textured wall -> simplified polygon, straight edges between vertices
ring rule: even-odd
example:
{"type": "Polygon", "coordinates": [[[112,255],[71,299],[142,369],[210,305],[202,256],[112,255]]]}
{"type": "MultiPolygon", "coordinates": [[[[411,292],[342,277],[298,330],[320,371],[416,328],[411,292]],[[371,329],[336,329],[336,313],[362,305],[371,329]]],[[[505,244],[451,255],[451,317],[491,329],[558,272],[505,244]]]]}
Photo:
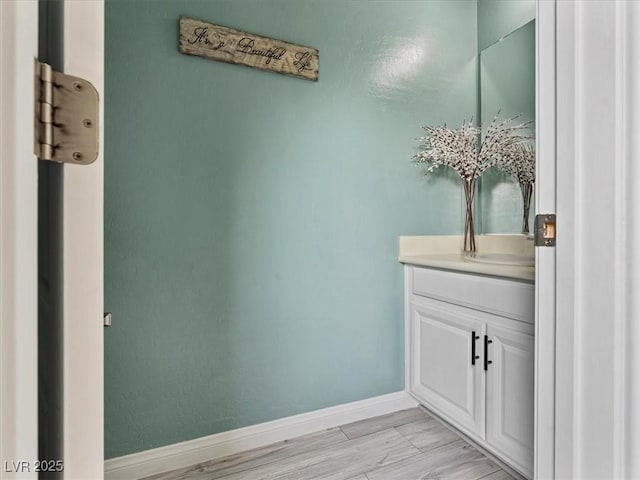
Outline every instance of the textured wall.
{"type": "Polygon", "coordinates": [[[114,312],[114,326],[105,332],[105,453],[108,458],[402,389],[404,380],[402,268],[397,262],[398,234],[460,233],[463,224],[461,189],[455,177],[444,171],[426,179],[411,162],[423,124],[459,123],[476,109],[476,1],[455,1],[258,0],[252,1],[106,1],[105,291],[106,310],[114,312]],[[316,83],[177,53],[177,21],[180,14],[313,47],[320,50],[320,80],[316,83]]]}

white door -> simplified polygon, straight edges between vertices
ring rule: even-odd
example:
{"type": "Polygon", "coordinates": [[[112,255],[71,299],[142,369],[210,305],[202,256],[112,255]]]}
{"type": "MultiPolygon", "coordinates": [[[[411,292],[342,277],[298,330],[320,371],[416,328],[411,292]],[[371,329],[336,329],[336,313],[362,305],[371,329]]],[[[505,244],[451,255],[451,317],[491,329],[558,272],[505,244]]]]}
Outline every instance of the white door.
{"type": "MultiPolygon", "coordinates": [[[[0,107],[1,131],[0,208],[0,263],[3,271],[0,285],[1,345],[0,370],[2,380],[0,394],[0,476],[8,478],[37,478],[36,463],[38,459],[37,314],[37,160],[33,154],[34,60],[38,54],[38,2],[34,0],[20,1],[0,1],[0,107]]],[[[102,229],[103,165],[101,154],[91,166],[63,166],[62,256],[63,326],[62,390],[63,394],[62,460],[64,469],[63,479],[98,479],[103,477],[103,422],[102,229]]],[[[104,5],[102,0],[80,2],[68,0],[60,3],[63,13],[64,72],[88,79],[103,93],[104,5]]],[[[102,145],[102,115],[99,122],[102,145]]]]}
{"type": "MultiPolygon", "coordinates": [[[[493,343],[487,344],[487,354],[491,363],[487,367],[486,426],[486,441],[521,468],[530,477],[533,473],[534,413],[534,336],[529,333],[492,325],[487,327],[487,337],[493,343]]],[[[529,324],[524,327],[530,329],[529,324]]]]}
{"type": "Polygon", "coordinates": [[[10,2],[0,1],[0,278],[0,459],[0,478],[38,478],[31,462],[38,457],[37,392],[37,160],[33,152],[34,59],[37,54],[38,44],[37,34],[38,6],[37,1],[10,2]]]}
{"type": "Polygon", "coordinates": [[[475,435],[482,436],[483,432],[485,385],[482,367],[481,344],[485,328],[484,322],[476,319],[471,310],[425,298],[412,301],[411,313],[413,334],[412,357],[411,390],[436,412],[454,424],[475,435]]]}

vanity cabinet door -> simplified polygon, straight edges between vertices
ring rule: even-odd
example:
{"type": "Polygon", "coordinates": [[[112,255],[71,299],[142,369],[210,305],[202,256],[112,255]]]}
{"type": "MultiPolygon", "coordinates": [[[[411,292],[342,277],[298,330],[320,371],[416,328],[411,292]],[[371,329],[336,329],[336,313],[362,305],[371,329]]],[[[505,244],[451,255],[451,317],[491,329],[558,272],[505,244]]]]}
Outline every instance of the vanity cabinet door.
{"type": "Polygon", "coordinates": [[[488,338],[491,342],[488,346],[488,359],[492,362],[488,366],[486,381],[487,385],[486,441],[496,450],[500,452],[531,477],[533,473],[534,411],[534,336],[526,331],[532,328],[528,325],[523,327],[523,331],[488,324],[487,332],[488,338]]]}
{"type": "Polygon", "coordinates": [[[465,432],[481,437],[484,429],[484,411],[485,385],[481,354],[482,340],[485,329],[485,323],[477,319],[472,310],[424,298],[412,300],[411,317],[411,326],[412,332],[410,390],[429,407],[465,432]],[[472,331],[479,338],[475,341],[478,358],[472,366],[472,331]]]}

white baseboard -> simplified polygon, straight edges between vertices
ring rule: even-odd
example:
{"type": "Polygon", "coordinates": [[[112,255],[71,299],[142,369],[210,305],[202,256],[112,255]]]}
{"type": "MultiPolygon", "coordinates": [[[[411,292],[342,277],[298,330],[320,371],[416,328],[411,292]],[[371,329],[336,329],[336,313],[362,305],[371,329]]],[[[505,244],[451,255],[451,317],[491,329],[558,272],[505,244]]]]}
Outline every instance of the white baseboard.
{"type": "Polygon", "coordinates": [[[105,480],[132,480],[218,458],[307,434],[353,422],[417,406],[418,402],[405,391],[401,391],[385,395],[323,409],[204,437],[111,459],[105,461],[105,480]]]}

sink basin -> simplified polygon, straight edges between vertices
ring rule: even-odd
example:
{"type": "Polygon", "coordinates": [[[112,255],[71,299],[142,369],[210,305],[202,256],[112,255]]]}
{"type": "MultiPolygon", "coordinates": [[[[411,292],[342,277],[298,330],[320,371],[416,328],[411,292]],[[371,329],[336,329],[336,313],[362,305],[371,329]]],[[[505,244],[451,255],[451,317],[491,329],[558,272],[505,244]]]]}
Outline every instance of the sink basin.
{"type": "Polygon", "coordinates": [[[486,254],[476,254],[473,256],[468,255],[464,257],[465,261],[480,263],[491,264],[515,266],[535,266],[535,257],[531,256],[515,254],[491,253],[486,254]]]}

